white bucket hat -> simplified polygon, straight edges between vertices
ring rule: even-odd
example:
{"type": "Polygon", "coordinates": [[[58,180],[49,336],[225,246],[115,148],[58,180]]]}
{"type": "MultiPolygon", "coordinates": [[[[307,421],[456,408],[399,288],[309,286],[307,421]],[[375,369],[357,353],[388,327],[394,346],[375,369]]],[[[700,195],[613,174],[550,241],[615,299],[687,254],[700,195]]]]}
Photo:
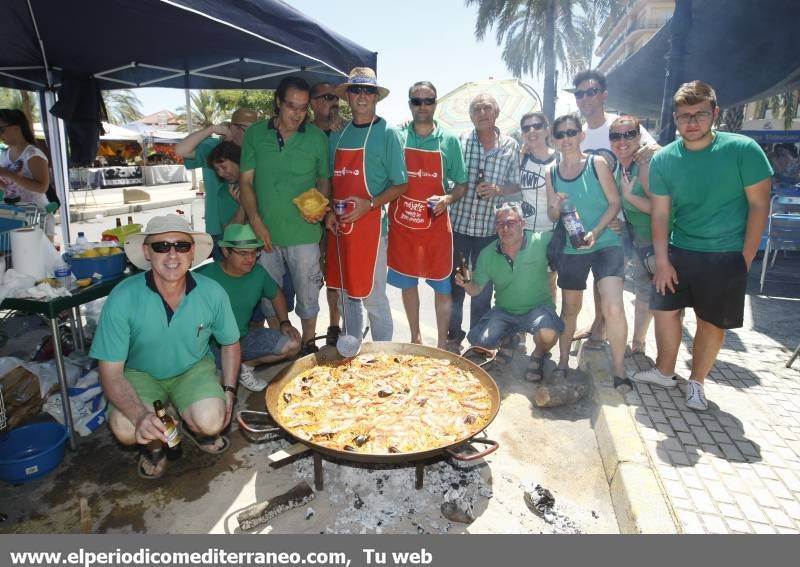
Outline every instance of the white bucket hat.
{"type": "Polygon", "coordinates": [[[213,246],[212,237],[207,233],[192,230],[187,220],[178,215],[170,214],[154,217],[148,222],[144,231],[127,237],[124,247],[126,253],[131,262],[138,268],[142,270],[149,270],[151,266],[150,261],[144,257],[143,246],[147,236],[175,232],[184,233],[191,237],[194,243],[194,255],[192,267],[197,266],[210,256],[213,246]]]}

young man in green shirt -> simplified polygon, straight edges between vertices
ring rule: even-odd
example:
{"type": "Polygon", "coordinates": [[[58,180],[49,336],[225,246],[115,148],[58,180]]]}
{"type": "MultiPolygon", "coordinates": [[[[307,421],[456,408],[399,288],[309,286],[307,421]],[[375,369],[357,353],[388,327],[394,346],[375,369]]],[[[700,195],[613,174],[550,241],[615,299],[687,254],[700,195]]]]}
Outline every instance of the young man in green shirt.
{"type": "MultiPolygon", "coordinates": [[[[330,193],[328,150],[328,140],[324,132],[312,124],[306,123],[310,97],[310,87],[304,79],[296,77],[285,77],[275,92],[276,116],[268,121],[261,121],[249,129],[244,139],[240,169],[240,198],[249,222],[258,238],[264,242],[264,251],[259,261],[276,282],[282,282],[287,266],[295,289],[296,300],[295,311],[302,323],[302,350],[303,354],[317,350],[313,343],[319,306],[319,292],[322,285],[319,244],[322,234],[321,222],[324,216],[312,217],[304,216],[292,200],[314,186],[326,196],[330,193]]],[[[270,303],[262,302],[262,307],[272,326],[278,323],[270,303]]]]}
{"type": "MultiPolygon", "coordinates": [[[[219,243],[224,259],[220,261],[204,265],[198,271],[221,285],[228,295],[239,330],[242,362],[238,381],[250,391],[263,391],[268,383],[254,375],[254,366],[277,361],[296,355],[300,346],[300,335],[288,319],[287,301],[281,289],[257,261],[264,243],[258,239],[250,226],[243,224],[230,224],[226,228],[222,239],[219,243]],[[279,331],[262,327],[250,328],[249,323],[254,309],[263,299],[270,301],[279,319],[279,331]]],[[[211,345],[218,365],[221,366],[220,350],[211,345]]]]}
{"type": "Polygon", "coordinates": [[[669,387],[677,385],[675,366],[681,339],[680,309],[692,306],[698,319],[692,350],[692,367],[685,394],[687,407],[699,411],[708,410],[703,381],[714,364],[724,339],[725,329],[742,327],[747,276],[767,222],[772,170],[767,158],[756,142],[742,135],[713,131],[712,126],[719,113],[715,91],[702,81],[692,81],[681,86],[674,96],[674,119],[681,137],[656,154],[650,166],[650,185],[652,208],[652,231],[656,268],[651,306],[654,314],[658,354],[655,368],[634,374],[634,380],[669,387]],[[674,219],[669,227],[670,212],[674,219]]]}
{"type": "MultiPolygon", "coordinates": [[[[491,281],[495,291],[495,306],[486,313],[468,333],[467,338],[471,345],[491,349],[496,349],[502,339],[521,331],[530,333],[533,337],[535,347],[525,374],[527,380],[534,382],[542,380],[544,360],[564,330],[564,323],[555,312],[549,282],[547,248],[553,232],[536,233],[524,231],[524,217],[519,203],[505,203],[496,211],[495,222],[498,238],[480,252],[475,270],[471,281],[465,282],[463,274],[457,272],[454,278],[455,283],[471,296],[477,296],[491,281]]],[[[504,356],[513,356],[513,351],[504,356]]]]}
{"type": "Polygon", "coordinates": [[[182,418],[184,435],[205,452],[216,454],[225,451],[230,443],[220,433],[230,422],[240,361],[239,334],[227,295],[217,283],[201,275],[192,275],[189,269],[207,258],[212,248],[212,239],[208,234],[192,230],[186,220],[176,215],[166,215],[150,219],[144,232],[128,237],[124,249],[132,263],[145,272],[130,277],[116,286],[105,303],[89,355],[97,360],[103,390],[110,403],[109,424],[114,435],[124,445],[138,445],[142,448],[137,471],[142,478],[160,478],[166,469],[166,456],[160,445],[167,442],[164,425],[154,412],[153,401],[159,400],[166,406],[171,402],[182,418]],[[222,373],[221,384],[209,350],[209,341],[212,337],[221,347],[222,373]]]}

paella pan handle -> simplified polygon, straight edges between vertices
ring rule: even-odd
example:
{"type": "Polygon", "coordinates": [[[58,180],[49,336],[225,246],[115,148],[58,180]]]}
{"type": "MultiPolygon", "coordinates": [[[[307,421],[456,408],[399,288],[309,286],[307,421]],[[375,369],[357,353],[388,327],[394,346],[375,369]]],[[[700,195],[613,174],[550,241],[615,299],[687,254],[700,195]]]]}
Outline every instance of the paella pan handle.
{"type": "Polygon", "coordinates": [[[280,432],[282,430],[277,426],[258,427],[263,424],[265,419],[271,419],[270,413],[255,411],[248,410],[244,410],[239,412],[238,412],[236,417],[239,424],[245,431],[254,434],[260,434],[280,432]]]}
{"type": "Polygon", "coordinates": [[[465,454],[460,454],[450,449],[445,449],[445,452],[451,457],[457,460],[466,462],[476,460],[484,457],[496,451],[499,447],[499,442],[486,438],[473,438],[468,441],[469,444],[478,443],[489,445],[485,450],[464,455],[465,454]]]}

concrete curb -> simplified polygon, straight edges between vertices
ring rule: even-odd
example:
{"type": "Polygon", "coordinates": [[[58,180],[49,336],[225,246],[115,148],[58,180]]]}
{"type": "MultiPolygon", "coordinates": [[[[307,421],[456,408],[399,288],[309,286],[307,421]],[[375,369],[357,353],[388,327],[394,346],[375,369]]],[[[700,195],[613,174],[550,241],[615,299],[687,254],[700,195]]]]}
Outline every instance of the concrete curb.
{"type": "Polygon", "coordinates": [[[584,350],[582,344],[578,355],[579,367],[593,377],[592,392],[595,408],[592,419],[597,441],[620,531],[626,534],[672,534],[681,533],[681,525],[662,485],[629,407],[622,396],[613,387],[613,380],[609,367],[609,355],[603,350],[584,350]]]}

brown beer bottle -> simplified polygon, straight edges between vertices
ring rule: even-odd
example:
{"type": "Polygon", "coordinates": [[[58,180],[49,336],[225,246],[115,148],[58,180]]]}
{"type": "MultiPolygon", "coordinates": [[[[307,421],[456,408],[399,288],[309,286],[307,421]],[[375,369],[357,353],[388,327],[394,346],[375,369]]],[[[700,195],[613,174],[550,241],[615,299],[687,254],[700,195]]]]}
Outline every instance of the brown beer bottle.
{"type": "Polygon", "coordinates": [[[479,199],[483,198],[477,192],[477,186],[485,182],[485,178],[483,169],[479,169],[478,172],[476,179],[476,194],[478,199],[479,199]]]}
{"type": "Polygon", "coordinates": [[[461,258],[460,263],[458,268],[457,268],[463,279],[464,283],[471,283],[471,272],[464,254],[461,254],[461,258]]]}
{"type": "Polygon", "coordinates": [[[160,400],[155,400],[153,404],[156,414],[165,426],[165,435],[167,439],[167,445],[170,449],[176,447],[181,441],[181,434],[174,420],[165,410],[160,400]]]}

